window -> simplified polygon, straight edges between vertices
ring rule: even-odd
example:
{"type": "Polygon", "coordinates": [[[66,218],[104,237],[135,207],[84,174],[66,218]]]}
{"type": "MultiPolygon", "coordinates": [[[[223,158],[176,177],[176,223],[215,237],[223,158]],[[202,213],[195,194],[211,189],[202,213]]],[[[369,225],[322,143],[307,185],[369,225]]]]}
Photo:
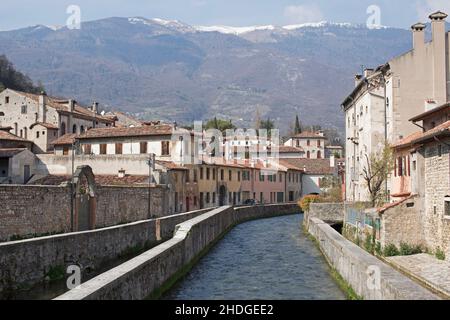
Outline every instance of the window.
{"type": "Polygon", "coordinates": [[[445,200],[444,205],[444,213],[446,216],[450,216],[450,196],[446,196],[444,200],[445,200]]]}
{"type": "Polygon", "coordinates": [[[438,156],[441,157],[442,155],[442,145],[438,145],[438,156]]]}
{"type": "Polygon", "coordinates": [[[106,155],[107,153],[107,145],[105,144],[100,144],[100,154],[102,155],[106,155]]]}
{"type": "Polygon", "coordinates": [[[212,201],[213,204],[217,203],[216,202],[216,194],[217,193],[213,192],[212,201]]]}
{"type": "Polygon", "coordinates": [[[321,140],[318,140],[317,143],[317,147],[321,147],[321,140]]]}
{"type": "Polygon", "coordinates": [[[397,164],[398,171],[397,175],[399,176],[403,176],[403,159],[402,157],[398,157],[397,164]]]}
{"type": "Polygon", "coordinates": [[[188,183],[190,182],[190,172],[188,169],[185,173],[185,182],[188,183]]]}
{"type": "Polygon", "coordinates": [[[5,99],[5,104],[9,104],[10,100],[9,96],[6,96],[5,99]]]}
{"type": "Polygon", "coordinates": [[[115,146],[115,154],[122,154],[123,152],[123,147],[122,143],[116,143],[115,146]]]}
{"type": "Polygon", "coordinates": [[[68,146],[64,146],[63,149],[63,155],[68,155],[69,153],[69,147],[68,146]]]}
{"type": "Polygon", "coordinates": [[[279,181],[282,182],[283,182],[282,179],[282,174],[279,174],[279,181]]]}
{"type": "Polygon", "coordinates": [[[66,126],[65,122],[62,122],[61,125],[61,135],[65,135],[66,133],[66,126]]]}
{"type": "Polygon", "coordinates": [[[38,131],[36,131],[36,138],[38,139],[40,136],[40,132],[38,131]]]}
{"type": "Polygon", "coordinates": [[[209,180],[210,180],[210,168],[207,168],[206,171],[206,179],[209,180]]]}
{"type": "Polygon", "coordinates": [[[225,170],[221,169],[221,180],[224,180],[224,171],[225,170]]]}
{"type": "Polygon", "coordinates": [[[203,180],[204,179],[203,168],[200,168],[200,180],[203,180]]]}
{"type": "Polygon", "coordinates": [[[85,130],[83,125],[81,125],[80,128],[80,133],[83,133],[85,130]]]}
{"type": "Polygon", "coordinates": [[[307,146],[310,146],[310,140],[307,140],[307,146]]]}
{"type": "Polygon", "coordinates": [[[232,179],[232,172],[233,171],[229,170],[229,181],[233,180],[232,179]]]}
{"type": "Polygon", "coordinates": [[[146,154],[147,152],[147,142],[140,142],[140,154],[146,154]]]}
{"type": "Polygon", "coordinates": [[[310,156],[310,151],[307,151],[307,157],[309,160],[310,156]]]}
{"type": "Polygon", "coordinates": [[[75,134],[77,133],[77,127],[75,123],[73,126],[72,133],[75,134]]]}
{"type": "Polygon", "coordinates": [[[194,206],[197,206],[197,198],[198,197],[194,196],[194,206]]]}
{"type": "Polygon", "coordinates": [[[322,158],[321,151],[317,151],[317,158],[320,159],[322,158]]]}
{"type": "Polygon", "coordinates": [[[238,171],[238,181],[241,181],[241,173],[242,172],[238,171]]]}
{"type": "Polygon", "coordinates": [[[85,146],[84,144],[84,154],[90,155],[91,153],[91,146],[90,144],[86,144],[85,146]]]}
{"type": "Polygon", "coordinates": [[[215,180],[216,180],[216,170],[217,169],[213,168],[212,173],[212,179],[215,180]]]}
{"type": "Polygon", "coordinates": [[[169,156],[170,154],[169,145],[169,141],[161,141],[161,155],[164,156],[169,156]]]}
{"type": "Polygon", "coordinates": [[[197,174],[197,169],[194,169],[193,174],[194,172],[194,179],[193,177],[195,183],[196,182],[198,181],[197,177],[198,179],[197,174]]]}
{"type": "Polygon", "coordinates": [[[21,112],[22,114],[26,114],[27,112],[27,106],[26,105],[22,105],[21,108],[21,112]]]}

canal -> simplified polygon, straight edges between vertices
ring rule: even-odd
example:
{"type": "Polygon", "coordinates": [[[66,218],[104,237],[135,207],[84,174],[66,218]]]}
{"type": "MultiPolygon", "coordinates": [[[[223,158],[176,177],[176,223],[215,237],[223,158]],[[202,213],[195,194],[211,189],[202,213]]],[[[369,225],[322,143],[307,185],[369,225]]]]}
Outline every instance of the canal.
{"type": "Polygon", "coordinates": [[[232,300],[259,299],[310,300],[345,299],[346,297],[330,275],[330,270],[320,251],[306,236],[301,227],[303,215],[286,216],[248,222],[239,225],[234,228],[207,253],[191,271],[166,294],[162,299],[173,300],[228,299],[232,300]]]}

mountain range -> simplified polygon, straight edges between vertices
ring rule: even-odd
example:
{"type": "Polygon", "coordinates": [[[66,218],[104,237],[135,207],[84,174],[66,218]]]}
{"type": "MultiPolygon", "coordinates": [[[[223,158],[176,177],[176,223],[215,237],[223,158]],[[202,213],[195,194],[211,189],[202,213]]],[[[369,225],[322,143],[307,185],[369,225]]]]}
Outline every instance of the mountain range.
{"type": "Polygon", "coordinates": [[[323,22],[279,27],[275,26],[234,27],[222,26],[194,26],[173,20],[116,17],[83,23],[80,30],[70,30],[66,27],[36,26],[16,30],[0,32],[0,54],[5,54],[16,66],[36,82],[41,80],[49,95],[72,97],[87,105],[97,100],[106,109],[117,109],[147,120],[160,119],[185,123],[214,117],[231,119],[236,126],[248,126],[253,125],[256,109],[263,118],[271,118],[286,132],[298,113],[303,124],[316,124],[325,127],[343,128],[343,118],[339,105],[354,86],[354,75],[361,72],[362,66],[375,67],[412,47],[412,36],[409,30],[390,28],[369,29],[362,25],[323,22]]]}

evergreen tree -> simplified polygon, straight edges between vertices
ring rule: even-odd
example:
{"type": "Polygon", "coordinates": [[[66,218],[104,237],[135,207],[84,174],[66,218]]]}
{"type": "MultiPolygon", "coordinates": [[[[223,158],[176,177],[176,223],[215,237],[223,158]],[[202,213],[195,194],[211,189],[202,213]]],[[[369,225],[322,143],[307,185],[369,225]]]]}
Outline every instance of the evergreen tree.
{"type": "Polygon", "coordinates": [[[44,90],[42,84],[35,86],[30,78],[22,73],[16,70],[13,64],[9,61],[5,55],[0,55],[0,92],[7,88],[15,90],[23,91],[33,93],[38,93],[44,90]]]}
{"type": "Polygon", "coordinates": [[[295,126],[294,130],[295,134],[299,134],[302,133],[302,129],[300,123],[298,115],[296,115],[295,126]]]}

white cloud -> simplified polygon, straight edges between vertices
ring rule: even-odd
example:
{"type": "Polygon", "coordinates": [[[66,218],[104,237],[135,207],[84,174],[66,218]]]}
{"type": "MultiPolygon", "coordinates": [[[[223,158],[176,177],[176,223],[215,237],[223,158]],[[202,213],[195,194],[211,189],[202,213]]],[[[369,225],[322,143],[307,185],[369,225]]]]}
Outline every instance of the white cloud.
{"type": "Polygon", "coordinates": [[[321,11],[319,6],[315,5],[292,5],[285,7],[284,11],[284,15],[288,23],[296,24],[299,23],[317,22],[325,19],[321,11]]]}
{"type": "Polygon", "coordinates": [[[416,2],[416,5],[417,15],[420,21],[425,22],[429,21],[428,20],[428,16],[432,13],[439,10],[448,13],[446,14],[450,14],[450,1],[448,0],[421,0],[416,2]]]}

